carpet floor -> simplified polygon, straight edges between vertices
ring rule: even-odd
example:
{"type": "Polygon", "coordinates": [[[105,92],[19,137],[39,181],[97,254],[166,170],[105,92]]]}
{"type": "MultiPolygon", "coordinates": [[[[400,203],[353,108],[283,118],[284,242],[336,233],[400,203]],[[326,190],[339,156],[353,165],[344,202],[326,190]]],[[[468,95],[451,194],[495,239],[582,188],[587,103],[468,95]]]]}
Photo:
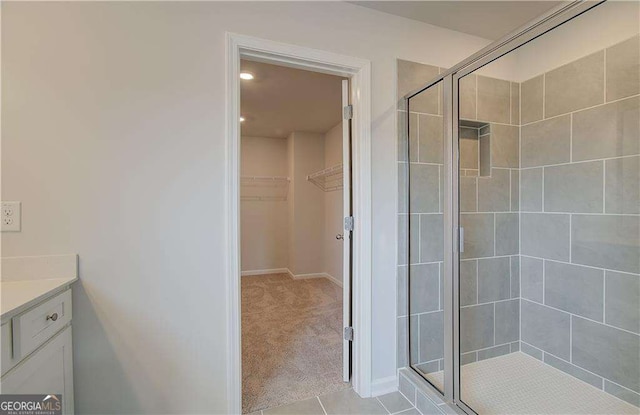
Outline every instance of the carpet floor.
{"type": "Polygon", "coordinates": [[[350,384],[342,382],[342,289],[325,278],[295,280],[286,274],[247,276],[241,277],[242,321],[242,364],[243,414],[294,402],[331,392],[349,388],[350,384]]]}

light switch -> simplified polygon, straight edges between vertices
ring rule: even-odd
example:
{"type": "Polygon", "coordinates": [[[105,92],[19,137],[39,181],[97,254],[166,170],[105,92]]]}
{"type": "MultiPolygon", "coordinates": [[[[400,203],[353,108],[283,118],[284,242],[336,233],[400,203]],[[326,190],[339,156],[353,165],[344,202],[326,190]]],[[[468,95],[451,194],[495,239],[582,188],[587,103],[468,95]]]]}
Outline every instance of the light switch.
{"type": "Polygon", "coordinates": [[[1,210],[0,214],[2,219],[1,226],[2,232],[19,232],[21,229],[21,202],[13,201],[6,202],[2,202],[1,206],[1,210]]]}

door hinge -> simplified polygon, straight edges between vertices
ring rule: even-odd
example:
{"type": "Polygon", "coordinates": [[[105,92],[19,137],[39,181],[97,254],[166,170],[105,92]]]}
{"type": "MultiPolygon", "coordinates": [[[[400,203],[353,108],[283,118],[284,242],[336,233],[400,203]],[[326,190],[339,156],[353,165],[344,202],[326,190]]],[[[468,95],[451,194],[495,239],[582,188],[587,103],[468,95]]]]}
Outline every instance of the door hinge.
{"type": "Polygon", "coordinates": [[[353,327],[345,327],[344,330],[344,340],[351,341],[353,341],[354,332],[353,327]]]}
{"type": "Polygon", "coordinates": [[[351,120],[353,116],[353,107],[352,105],[348,105],[343,108],[343,115],[345,120],[351,120]]]}
{"type": "Polygon", "coordinates": [[[354,216],[344,217],[344,229],[347,231],[353,231],[354,229],[354,216]]]}

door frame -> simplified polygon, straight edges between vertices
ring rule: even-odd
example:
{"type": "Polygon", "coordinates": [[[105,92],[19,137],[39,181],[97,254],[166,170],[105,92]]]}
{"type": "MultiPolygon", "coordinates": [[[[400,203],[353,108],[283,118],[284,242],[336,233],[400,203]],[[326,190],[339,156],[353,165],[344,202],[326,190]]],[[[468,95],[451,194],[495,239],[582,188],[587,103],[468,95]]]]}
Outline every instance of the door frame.
{"type": "Polygon", "coordinates": [[[228,32],[226,36],[226,181],[225,198],[226,245],[227,318],[227,352],[229,359],[227,370],[227,389],[228,413],[241,413],[242,391],[240,282],[240,161],[240,58],[247,58],[251,60],[350,78],[351,100],[353,107],[352,185],[354,225],[352,263],[352,318],[354,333],[352,348],[352,387],[359,395],[365,397],[371,396],[371,181],[371,63],[367,60],[315,49],[257,38],[228,32]]]}

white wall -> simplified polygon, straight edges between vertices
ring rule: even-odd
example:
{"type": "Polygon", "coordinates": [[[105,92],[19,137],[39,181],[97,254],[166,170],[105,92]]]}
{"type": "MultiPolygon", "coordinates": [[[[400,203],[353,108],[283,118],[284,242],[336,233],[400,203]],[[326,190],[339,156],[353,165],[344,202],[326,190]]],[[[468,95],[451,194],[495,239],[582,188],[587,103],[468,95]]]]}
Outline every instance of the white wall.
{"type": "MultiPolygon", "coordinates": [[[[324,271],[339,281],[343,281],[343,242],[335,239],[337,234],[344,234],[343,215],[343,190],[334,190],[336,191],[325,192],[324,205],[325,212],[324,225],[325,225],[324,232],[324,271]]],[[[343,141],[342,128],[342,122],[340,122],[325,134],[324,143],[324,167],[327,168],[334,166],[342,162],[342,152],[343,141]]]]}
{"type": "MultiPolygon", "coordinates": [[[[286,200],[281,201],[261,200],[243,200],[241,202],[241,271],[270,270],[288,268],[288,204],[286,200]]],[[[287,177],[288,171],[287,139],[281,138],[248,137],[244,135],[241,139],[241,176],[274,176],[287,177]]]]}
{"type": "Polygon", "coordinates": [[[289,270],[296,276],[320,273],[324,272],[324,231],[325,215],[324,192],[306,179],[307,176],[324,168],[324,135],[320,134],[304,132],[294,132],[286,139],[290,141],[289,148],[292,152],[290,159],[292,163],[291,187],[294,189],[290,213],[292,230],[291,234],[289,257],[289,270]]]}
{"type": "Polygon", "coordinates": [[[396,122],[396,57],[448,67],[489,43],[485,40],[341,2],[5,2],[2,6],[2,198],[23,201],[23,232],[2,235],[3,256],[77,252],[80,256],[80,282],[74,289],[74,353],[77,411],[110,413],[227,412],[227,309],[225,264],[229,247],[225,246],[225,32],[230,31],[359,57],[372,61],[372,220],[373,382],[395,376],[396,246],[397,213],[396,122]]]}

